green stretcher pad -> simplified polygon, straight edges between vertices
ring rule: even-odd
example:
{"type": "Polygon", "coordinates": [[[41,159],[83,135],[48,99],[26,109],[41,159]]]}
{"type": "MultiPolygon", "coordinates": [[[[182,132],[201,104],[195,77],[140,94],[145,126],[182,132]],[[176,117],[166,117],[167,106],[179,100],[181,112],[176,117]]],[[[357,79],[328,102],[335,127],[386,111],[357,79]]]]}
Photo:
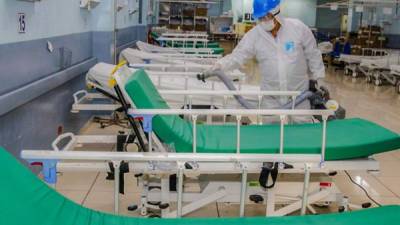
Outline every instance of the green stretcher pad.
{"type": "MultiPolygon", "coordinates": [[[[205,45],[205,47],[203,43],[196,43],[196,48],[220,48],[220,47],[219,43],[215,42],[209,42],[205,45]]],[[[172,46],[172,42],[167,42],[167,45],[170,47],[182,48],[183,47],[192,48],[194,44],[193,42],[185,43],[186,44],[180,43],[174,43],[174,46],[172,46]]]]}
{"type": "MultiPolygon", "coordinates": [[[[379,153],[400,149],[400,136],[397,134],[374,123],[361,119],[348,119],[328,122],[327,130],[326,160],[344,160],[367,157],[379,153]]],[[[184,153],[192,152],[193,134],[192,123],[182,119],[178,116],[155,116],[153,120],[153,129],[159,138],[177,152],[184,153]]],[[[197,153],[236,153],[236,125],[203,125],[199,124],[197,127],[197,153]]],[[[321,152],[322,140],[322,124],[304,124],[300,125],[285,125],[284,152],[290,154],[318,154],[321,152]]],[[[252,125],[241,127],[241,152],[254,154],[279,153],[280,129],[280,125],[252,125]]],[[[168,109],[169,107],[160,95],[144,70],[140,70],[132,74],[125,86],[126,91],[138,109],[168,109]]]]}
{"type": "Polygon", "coordinates": [[[396,225],[400,220],[400,206],[389,206],[349,213],[325,215],[297,217],[267,218],[250,218],[236,219],[232,218],[216,219],[161,219],[131,218],[112,215],[103,213],[86,208],[67,199],[49,187],[39,179],[34,174],[21,164],[11,155],[7,151],[0,147],[0,163],[3,169],[0,172],[0,178],[2,181],[0,187],[0,224],[5,225],[206,225],[252,225],[256,224],[277,225],[396,225]]]}

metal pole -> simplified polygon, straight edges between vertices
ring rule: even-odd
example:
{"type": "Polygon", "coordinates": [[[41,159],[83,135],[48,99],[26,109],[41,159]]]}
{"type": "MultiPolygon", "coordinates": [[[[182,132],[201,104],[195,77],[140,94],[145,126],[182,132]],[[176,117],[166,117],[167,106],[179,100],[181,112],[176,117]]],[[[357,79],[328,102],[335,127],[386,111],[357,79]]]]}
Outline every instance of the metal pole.
{"type": "Polygon", "coordinates": [[[113,57],[114,64],[118,64],[117,57],[117,12],[118,2],[117,0],[113,0],[113,34],[113,44],[112,42],[113,48],[113,53],[112,57],[113,57]]]}
{"type": "Polygon", "coordinates": [[[308,203],[308,193],[310,178],[310,168],[308,164],[305,164],[305,171],[304,184],[303,189],[302,200],[301,215],[305,215],[308,203]]]}
{"type": "Polygon", "coordinates": [[[150,131],[148,134],[149,138],[148,136],[149,148],[149,152],[153,152],[153,148],[152,145],[153,147],[152,140],[152,133],[154,132],[150,131]]]}
{"type": "Polygon", "coordinates": [[[192,117],[193,125],[193,152],[194,154],[197,153],[197,115],[193,115],[192,117]]]}
{"type": "Polygon", "coordinates": [[[280,116],[280,154],[283,154],[284,150],[284,121],[286,117],[284,116],[280,116]]]}
{"type": "Polygon", "coordinates": [[[247,170],[245,167],[242,172],[241,190],[240,201],[240,217],[244,217],[245,213],[245,208],[247,192],[247,170]]]}
{"type": "Polygon", "coordinates": [[[323,116],[323,133],[322,142],[321,157],[322,157],[321,161],[324,162],[325,162],[326,148],[326,141],[327,125],[327,119],[329,119],[325,116],[323,116]]]}
{"type": "MultiPolygon", "coordinates": [[[[262,95],[258,95],[258,108],[260,111],[262,106],[262,102],[263,96],[262,95]]],[[[258,115],[257,118],[257,124],[260,124],[258,125],[262,124],[261,118],[262,119],[260,115],[258,115]]]]}
{"type": "Polygon", "coordinates": [[[114,168],[114,210],[115,214],[119,214],[119,191],[120,173],[120,162],[113,162],[114,168]]]}
{"type": "Polygon", "coordinates": [[[241,125],[241,118],[242,118],[241,116],[237,116],[237,141],[236,146],[237,144],[236,148],[237,146],[237,154],[240,154],[241,144],[241,137],[240,133],[241,125]]]}
{"type": "Polygon", "coordinates": [[[183,165],[179,165],[177,180],[178,178],[178,186],[177,205],[177,218],[181,218],[182,214],[183,196],[183,165]]]}

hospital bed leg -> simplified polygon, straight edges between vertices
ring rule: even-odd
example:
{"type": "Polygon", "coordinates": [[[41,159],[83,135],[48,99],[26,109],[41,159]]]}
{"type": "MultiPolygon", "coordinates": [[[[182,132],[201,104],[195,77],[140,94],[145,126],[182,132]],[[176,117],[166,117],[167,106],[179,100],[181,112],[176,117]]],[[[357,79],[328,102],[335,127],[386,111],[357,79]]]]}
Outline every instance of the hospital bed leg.
{"type": "Polygon", "coordinates": [[[119,214],[119,190],[120,172],[120,163],[122,162],[117,161],[115,162],[113,162],[114,168],[114,210],[115,214],[119,214]]]}
{"type": "Polygon", "coordinates": [[[169,199],[170,193],[169,195],[170,189],[170,181],[169,176],[165,177],[165,176],[161,178],[161,203],[160,207],[162,208],[161,211],[161,217],[163,218],[170,213],[169,202],[170,204],[170,197],[169,199]],[[162,206],[166,206],[167,207],[162,207],[162,206]]]}
{"type": "Polygon", "coordinates": [[[179,163],[178,170],[177,178],[178,180],[178,184],[177,188],[178,192],[177,199],[177,215],[176,213],[177,218],[181,218],[182,214],[183,195],[183,172],[184,165],[181,163],[179,163]]]}
{"type": "Polygon", "coordinates": [[[247,169],[245,168],[243,168],[242,176],[241,187],[240,205],[240,217],[244,217],[245,212],[245,208],[247,192],[247,169]]]}
{"type": "MultiPolygon", "coordinates": [[[[218,202],[219,199],[226,197],[228,193],[225,187],[221,186],[222,187],[219,187],[217,191],[211,194],[208,194],[201,197],[196,200],[189,203],[182,207],[182,212],[181,216],[184,216],[208,205],[211,203],[218,202]]],[[[164,217],[166,218],[172,218],[176,216],[178,212],[173,211],[168,215],[164,217]]]]}
{"type": "Polygon", "coordinates": [[[308,194],[310,179],[310,166],[306,164],[305,167],[305,171],[304,184],[302,198],[301,215],[305,215],[308,203],[308,194]]]}
{"type": "Polygon", "coordinates": [[[272,189],[268,189],[267,192],[266,210],[266,216],[275,216],[275,190],[273,187],[272,189]]]}
{"type": "Polygon", "coordinates": [[[145,180],[142,181],[143,185],[142,190],[141,201],[140,212],[142,216],[147,216],[148,213],[147,208],[147,201],[148,191],[149,186],[147,181],[145,180]]]}

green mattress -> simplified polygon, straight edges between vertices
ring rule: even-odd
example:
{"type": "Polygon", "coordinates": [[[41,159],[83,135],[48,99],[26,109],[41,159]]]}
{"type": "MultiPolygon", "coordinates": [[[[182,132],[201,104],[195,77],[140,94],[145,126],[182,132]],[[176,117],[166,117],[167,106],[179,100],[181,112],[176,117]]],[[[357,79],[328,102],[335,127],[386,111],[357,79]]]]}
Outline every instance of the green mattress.
{"type": "MultiPolygon", "coordinates": [[[[174,43],[174,46],[172,46],[172,42],[168,42],[167,45],[170,47],[174,47],[178,48],[185,47],[191,48],[193,47],[193,43],[190,43],[183,45],[183,43],[174,43]]],[[[220,47],[219,43],[215,42],[211,42],[207,43],[205,47],[208,48],[220,48],[220,47]]],[[[202,43],[197,43],[196,46],[196,48],[204,48],[204,44],[202,43]]]]}
{"type": "Polygon", "coordinates": [[[157,219],[135,218],[122,217],[103,213],[85,208],[67,199],[49,187],[39,179],[5,150],[0,147],[0,163],[3,169],[0,172],[1,185],[0,186],[0,224],[5,225],[201,225],[205,224],[210,225],[250,225],[257,224],[280,225],[388,225],[398,224],[400,220],[400,206],[388,206],[379,208],[348,213],[338,214],[300,217],[266,218],[224,219],[157,219]]]}
{"type": "MultiPolygon", "coordinates": [[[[219,47],[217,48],[209,48],[212,50],[212,54],[216,55],[220,55],[224,54],[224,49],[219,47]]],[[[191,50],[186,50],[185,53],[191,54],[189,53],[204,54],[209,54],[207,53],[198,53],[195,51],[191,52],[191,50]]],[[[191,48],[190,46],[187,48],[191,48]]]]}
{"type": "MultiPolygon", "coordinates": [[[[361,119],[348,119],[329,122],[327,126],[327,137],[326,160],[343,160],[366,157],[379,153],[400,149],[400,136],[397,134],[374,123],[361,119]]],[[[182,119],[178,116],[156,116],[153,120],[153,129],[160,139],[178,152],[192,152],[192,123],[182,119]]],[[[232,125],[197,125],[197,152],[202,153],[236,153],[236,126],[232,125]]],[[[321,152],[322,132],[322,128],[321,124],[304,124],[300,125],[289,125],[285,127],[284,152],[294,154],[317,154],[321,152]]],[[[280,125],[251,125],[241,127],[241,153],[279,153],[280,125]]],[[[139,70],[132,75],[126,84],[125,89],[137,108],[142,109],[169,109],[168,105],[160,95],[144,70],[139,70]]]]}

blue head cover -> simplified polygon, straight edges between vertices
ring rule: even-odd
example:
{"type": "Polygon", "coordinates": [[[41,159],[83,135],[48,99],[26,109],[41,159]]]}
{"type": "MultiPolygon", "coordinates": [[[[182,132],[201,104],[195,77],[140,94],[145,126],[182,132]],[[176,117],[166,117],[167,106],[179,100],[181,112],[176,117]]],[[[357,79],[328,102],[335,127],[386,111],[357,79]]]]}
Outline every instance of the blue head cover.
{"type": "Polygon", "coordinates": [[[253,15],[255,19],[259,19],[265,16],[269,13],[275,14],[279,12],[275,10],[279,10],[279,6],[281,2],[281,0],[254,0],[253,5],[253,15]]]}

